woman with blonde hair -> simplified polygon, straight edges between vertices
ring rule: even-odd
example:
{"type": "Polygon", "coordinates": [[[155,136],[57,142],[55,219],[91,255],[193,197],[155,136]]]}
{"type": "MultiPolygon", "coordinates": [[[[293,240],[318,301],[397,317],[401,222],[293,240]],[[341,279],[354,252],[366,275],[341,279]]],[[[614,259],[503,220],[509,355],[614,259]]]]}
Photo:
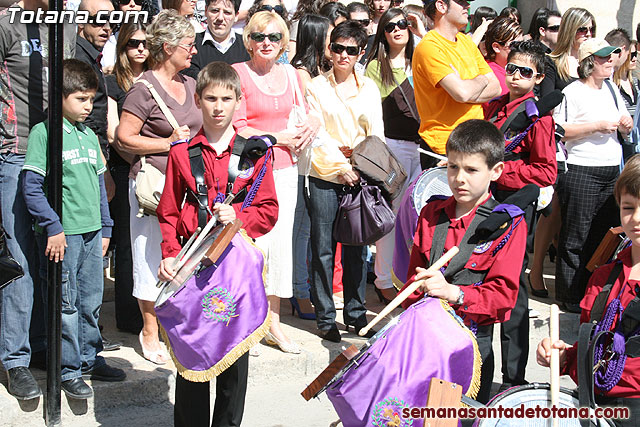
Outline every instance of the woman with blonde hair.
{"type": "Polygon", "coordinates": [[[191,58],[195,53],[195,31],[187,19],[173,10],[165,10],[158,14],[147,30],[145,43],[149,53],[149,68],[131,88],[126,97],[116,134],[115,145],[117,149],[135,155],[129,175],[129,191],[132,257],[133,261],[134,283],[133,294],[138,300],[143,319],[143,329],[139,337],[144,357],[157,365],[168,362],[168,356],[159,343],[157,322],[154,306],[159,290],[156,286],[158,269],[160,264],[162,238],[157,217],[150,215],[137,216],[139,209],[135,179],[142,166],[141,158],[165,174],[168,154],[171,144],[194,137],[202,125],[202,116],[194,101],[195,80],[179,73],[190,66],[191,58]],[[146,83],[151,84],[179,126],[174,128],[159,106],[146,83]]]}
{"type": "Polygon", "coordinates": [[[133,160],[133,155],[118,150],[114,143],[115,135],[126,94],[133,84],[147,69],[147,60],[149,52],[146,46],[146,23],[125,23],[120,29],[116,45],[114,71],[105,77],[108,96],[107,139],[112,148],[109,166],[116,188],[114,197],[110,203],[111,216],[114,220],[114,231],[112,241],[115,247],[115,278],[116,324],[117,328],[137,335],[142,327],[142,320],[137,300],[133,297],[133,272],[130,233],[130,207],[128,197],[128,178],[130,166],[133,160]]]}
{"type": "Polygon", "coordinates": [[[319,126],[319,120],[307,117],[305,104],[300,81],[294,68],[288,64],[276,63],[288,46],[289,34],[285,21],[276,13],[262,11],[254,14],[243,31],[243,41],[252,60],[232,65],[240,77],[242,89],[242,102],[234,117],[234,125],[242,136],[270,134],[276,138],[277,144],[274,149],[273,172],[279,208],[277,224],[269,233],[257,239],[256,244],[265,252],[267,265],[266,292],[269,300],[272,323],[266,338],[268,344],[278,346],[283,352],[300,353],[300,347],[286,336],[279,323],[280,298],[291,298],[293,294],[293,256],[292,249],[294,213],[296,209],[298,173],[296,162],[297,156],[314,138],[319,126]]]}
{"type": "Polygon", "coordinates": [[[640,91],[640,82],[633,74],[637,67],[638,41],[632,40],[630,45],[629,54],[626,60],[621,67],[614,72],[613,79],[614,83],[619,87],[622,96],[625,102],[625,106],[633,119],[636,113],[636,106],[638,99],[638,95],[640,91]]]}

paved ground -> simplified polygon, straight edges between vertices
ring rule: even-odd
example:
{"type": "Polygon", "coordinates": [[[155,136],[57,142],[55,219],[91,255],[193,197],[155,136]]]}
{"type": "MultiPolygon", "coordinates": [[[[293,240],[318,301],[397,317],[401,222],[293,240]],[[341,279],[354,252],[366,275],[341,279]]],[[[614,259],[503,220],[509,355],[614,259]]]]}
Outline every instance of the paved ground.
{"type": "MultiPolygon", "coordinates": [[[[337,344],[321,341],[315,334],[315,322],[292,317],[288,302],[283,304],[283,321],[287,334],[305,350],[299,355],[284,354],[277,349],[259,344],[260,356],[250,358],[250,377],[243,425],[252,427],[291,426],[326,427],[337,421],[338,417],[325,395],[306,403],[300,393],[348,343],[364,344],[365,340],[343,332],[343,344],[337,344]]],[[[63,396],[63,426],[146,426],[163,427],[172,425],[172,406],[176,371],[171,364],[159,367],[142,358],[136,336],[120,333],[114,329],[112,292],[108,284],[102,316],[106,336],[125,342],[119,351],[103,353],[109,363],[127,370],[128,378],[124,383],[106,383],[94,382],[95,397],[85,402],[69,400],[63,396]]],[[[44,425],[42,399],[19,403],[6,392],[6,376],[2,371],[0,380],[0,426],[33,426],[44,425]]],[[[527,373],[528,381],[548,382],[548,371],[535,363],[534,350],[540,339],[548,334],[549,300],[530,299],[530,305],[542,314],[539,318],[531,319],[531,349],[527,373]]],[[[561,313],[561,338],[572,343],[577,335],[578,315],[561,313]]],[[[366,296],[372,318],[382,307],[370,285],[366,296]]],[[[498,356],[493,387],[498,388],[500,381],[500,362],[498,356]]],[[[44,390],[45,386],[45,371],[33,370],[44,390]]],[[[572,388],[574,382],[563,376],[561,385],[572,388]]],[[[494,336],[494,345],[499,356],[499,343],[494,336]]],[[[547,279],[548,286],[553,290],[553,279],[547,279]]],[[[552,268],[549,264],[547,272],[551,273],[552,268]]]]}

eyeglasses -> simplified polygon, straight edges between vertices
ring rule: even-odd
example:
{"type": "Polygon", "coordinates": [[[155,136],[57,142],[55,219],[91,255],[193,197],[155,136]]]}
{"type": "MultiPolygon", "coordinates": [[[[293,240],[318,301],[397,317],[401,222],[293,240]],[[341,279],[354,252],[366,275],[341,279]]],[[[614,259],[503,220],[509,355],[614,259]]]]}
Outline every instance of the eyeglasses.
{"type": "Polygon", "coordinates": [[[142,43],[142,47],[146,49],[146,45],[147,43],[146,39],[135,39],[131,38],[126,44],[126,48],[137,49],[142,43]]]}
{"type": "Polygon", "coordinates": [[[510,76],[514,75],[518,71],[522,79],[531,80],[534,76],[538,76],[541,74],[535,72],[531,67],[523,66],[519,66],[512,63],[508,63],[505,68],[506,74],[510,76]]]}
{"type": "Polygon", "coordinates": [[[269,5],[264,5],[260,7],[259,11],[266,11],[270,12],[275,11],[278,15],[282,15],[284,13],[284,9],[282,5],[271,6],[269,5]]]}
{"type": "Polygon", "coordinates": [[[259,43],[263,42],[267,37],[269,41],[273,43],[279,42],[282,38],[283,37],[282,33],[274,33],[266,34],[259,32],[254,32],[250,34],[250,38],[255,41],[259,43]]]}
{"type": "Polygon", "coordinates": [[[360,48],[357,46],[346,46],[333,42],[335,43],[331,43],[331,50],[333,53],[340,54],[346,50],[347,55],[352,56],[357,56],[360,52],[360,48]]]}
{"type": "Polygon", "coordinates": [[[633,60],[637,58],[637,56],[638,52],[636,51],[630,53],[630,60],[633,60]]]}
{"type": "Polygon", "coordinates": [[[399,21],[395,22],[390,22],[386,24],[384,28],[385,32],[390,33],[391,33],[395,30],[396,26],[401,30],[405,30],[408,28],[409,24],[407,20],[405,19],[400,19],[399,21]]]}
{"type": "Polygon", "coordinates": [[[107,26],[111,27],[110,26],[110,22],[107,20],[105,20],[105,16],[103,15],[98,18],[97,14],[88,17],[88,23],[92,26],[96,28],[99,28],[107,26]]]}
{"type": "Polygon", "coordinates": [[[195,41],[189,44],[183,44],[181,43],[177,45],[183,48],[188,52],[192,51],[195,47],[196,45],[195,41]]]}
{"type": "Polygon", "coordinates": [[[560,25],[553,25],[546,27],[546,29],[551,32],[558,32],[560,27],[560,25]]]}
{"type": "Polygon", "coordinates": [[[352,19],[351,21],[359,23],[364,27],[370,26],[369,25],[371,21],[370,19],[352,19]]]}
{"type": "MultiPolygon", "coordinates": [[[[119,0],[119,4],[122,6],[124,6],[130,4],[132,0],[119,0]]],[[[136,5],[140,6],[142,5],[144,0],[133,0],[136,5]]]]}
{"type": "Polygon", "coordinates": [[[577,35],[583,36],[589,33],[593,36],[595,36],[596,32],[596,27],[594,26],[590,26],[592,27],[579,27],[576,32],[577,35]]]}

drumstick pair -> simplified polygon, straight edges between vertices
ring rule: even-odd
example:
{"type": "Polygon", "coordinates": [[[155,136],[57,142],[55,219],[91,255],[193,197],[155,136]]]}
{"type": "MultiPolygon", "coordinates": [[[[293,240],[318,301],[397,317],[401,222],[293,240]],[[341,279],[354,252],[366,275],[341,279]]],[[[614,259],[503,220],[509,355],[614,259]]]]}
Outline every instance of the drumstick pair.
{"type": "MultiPolygon", "coordinates": [[[[405,300],[410,295],[420,287],[424,282],[424,280],[417,280],[409,285],[401,292],[368,324],[360,330],[359,335],[364,337],[372,327],[389,314],[405,300]]],[[[447,264],[459,251],[459,247],[455,246],[450,249],[430,267],[426,271],[431,271],[438,270],[447,264]]]]}

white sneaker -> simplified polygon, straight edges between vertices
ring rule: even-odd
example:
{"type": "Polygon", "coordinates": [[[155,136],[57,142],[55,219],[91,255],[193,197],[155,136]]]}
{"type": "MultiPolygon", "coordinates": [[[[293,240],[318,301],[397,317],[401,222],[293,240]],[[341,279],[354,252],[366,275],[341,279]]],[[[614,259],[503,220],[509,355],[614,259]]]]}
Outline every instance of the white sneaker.
{"type": "Polygon", "coordinates": [[[333,296],[333,300],[335,307],[336,310],[340,310],[344,308],[344,299],[334,294],[333,296]]]}
{"type": "Polygon", "coordinates": [[[258,345],[256,343],[256,345],[252,347],[249,351],[249,355],[254,357],[258,357],[261,353],[261,352],[258,345]]]}

